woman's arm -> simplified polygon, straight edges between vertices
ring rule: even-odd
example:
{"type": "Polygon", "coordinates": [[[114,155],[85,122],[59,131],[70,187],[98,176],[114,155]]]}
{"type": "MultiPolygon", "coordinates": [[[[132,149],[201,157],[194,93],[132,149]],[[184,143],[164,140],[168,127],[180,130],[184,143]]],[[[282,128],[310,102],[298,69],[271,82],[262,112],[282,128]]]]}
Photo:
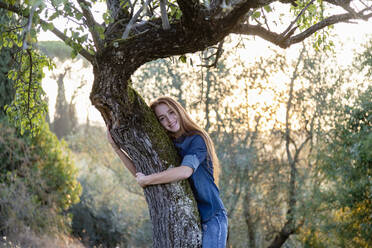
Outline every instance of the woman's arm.
{"type": "Polygon", "coordinates": [[[166,170],[159,173],[156,173],[148,175],[147,176],[141,173],[137,173],[136,175],[136,179],[139,184],[141,187],[145,187],[149,185],[162,184],[173,182],[186,179],[192,175],[193,171],[193,169],[187,166],[182,165],[174,168],[170,168],[166,170]]]}
{"type": "Polygon", "coordinates": [[[107,137],[109,142],[113,148],[114,150],[117,154],[124,164],[126,166],[133,176],[136,176],[136,170],[134,165],[130,158],[119,148],[113,140],[109,131],[109,128],[107,131],[107,137]]]}

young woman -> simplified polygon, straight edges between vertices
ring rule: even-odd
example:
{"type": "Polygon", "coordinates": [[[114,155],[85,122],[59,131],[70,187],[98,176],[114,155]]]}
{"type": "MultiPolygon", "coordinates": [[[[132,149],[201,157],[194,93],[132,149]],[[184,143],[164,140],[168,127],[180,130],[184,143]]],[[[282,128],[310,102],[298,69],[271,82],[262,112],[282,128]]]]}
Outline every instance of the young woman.
{"type": "Polygon", "coordinates": [[[141,187],[145,187],[151,185],[168,183],[184,179],[188,179],[195,197],[201,219],[202,227],[202,248],[224,248],[226,245],[228,220],[224,206],[220,198],[218,189],[215,182],[218,173],[219,163],[215,152],[213,143],[208,134],[193,121],[182,106],[170,97],[160,97],[152,103],[150,106],[156,115],[160,123],[166,130],[172,139],[182,159],[181,166],[168,169],[162,172],[149,175],[145,175],[141,173],[135,173],[135,169],[133,164],[127,156],[116,146],[108,132],[108,139],[124,163],[132,173],[141,187]]]}

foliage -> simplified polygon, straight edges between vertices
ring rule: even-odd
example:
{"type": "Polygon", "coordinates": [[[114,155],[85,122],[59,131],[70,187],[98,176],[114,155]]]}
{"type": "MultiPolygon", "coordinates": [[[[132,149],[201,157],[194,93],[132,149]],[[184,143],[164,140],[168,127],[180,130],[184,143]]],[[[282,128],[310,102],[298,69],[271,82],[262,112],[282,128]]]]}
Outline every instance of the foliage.
{"type": "Polygon", "coordinates": [[[82,189],[76,179],[77,170],[75,169],[74,165],[70,159],[71,154],[64,142],[59,142],[56,136],[50,132],[45,123],[40,134],[32,139],[35,148],[35,152],[42,160],[36,163],[36,165],[41,172],[42,176],[46,179],[46,192],[54,192],[55,196],[54,202],[56,203],[56,207],[58,211],[66,210],[73,204],[79,202],[79,195],[82,189]]]}
{"type": "Polygon", "coordinates": [[[57,138],[50,132],[45,123],[36,137],[22,136],[4,119],[0,124],[1,125],[0,146],[1,176],[0,180],[1,186],[1,224],[2,228],[1,232],[14,234],[29,228],[33,231],[39,233],[52,233],[56,231],[65,231],[68,225],[68,218],[62,213],[72,204],[78,202],[81,189],[76,179],[76,171],[67,156],[66,146],[59,143],[57,138]]]}
{"type": "Polygon", "coordinates": [[[14,87],[16,91],[15,97],[10,105],[6,106],[7,113],[11,120],[20,130],[21,134],[27,131],[33,134],[38,134],[41,130],[39,129],[42,125],[47,110],[47,106],[43,98],[44,94],[41,83],[43,76],[42,68],[46,66],[50,69],[52,69],[51,61],[31,50],[27,50],[26,52],[21,53],[20,64],[18,68],[9,71],[8,75],[10,80],[14,81],[14,87]]]}
{"type": "MultiPolygon", "coordinates": [[[[45,1],[38,9],[39,13],[47,22],[42,23],[41,28],[45,31],[49,30],[53,30],[54,27],[52,23],[61,16],[69,18],[79,25],[77,28],[65,28],[64,33],[69,33],[69,38],[64,42],[72,48],[71,55],[73,58],[76,57],[80,50],[84,47],[89,51],[93,51],[94,49],[91,41],[88,37],[86,30],[88,30],[87,23],[83,20],[83,16],[81,12],[76,8],[75,3],[68,1],[53,1],[49,3],[45,1]],[[40,13],[43,12],[43,14],[40,13]]],[[[91,27],[103,32],[102,27],[97,25],[96,27],[91,27]]],[[[37,4],[30,2],[28,7],[31,8],[37,4]]],[[[91,7],[91,2],[85,2],[87,8],[91,7]]]]}
{"type": "Polygon", "coordinates": [[[371,38],[364,46],[364,51],[356,57],[354,65],[357,69],[366,71],[366,76],[372,78],[372,36],[371,38]]]}
{"type": "MultiPolygon", "coordinates": [[[[139,26],[144,23],[150,23],[158,25],[161,18],[160,8],[162,1],[157,0],[144,2],[128,1],[121,3],[109,1],[109,9],[102,7],[103,1],[86,1],[77,3],[69,0],[53,1],[43,1],[38,0],[24,2],[18,12],[24,14],[27,20],[29,14],[33,14],[33,18],[29,18],[32,24],[30,29],[25,22],[20,25],[22,19],[8,13],[13,20],[11,24],[18,24],[18,30],[25,29],[24,38],[29,44],[36,43],[36,34],[42,30],[55,32],[71,49],[64,56],[69,53],[74,59],[83,49],[87,54],[95,55],[103,44],[108,45],[113,40],[119,40],[126,27],[139,26]],[[53,22],[66,20],[67,24],[59,32],[53,22]],[[101,15],[102,23],[97,23],[91,15],[93,11],[101,15]],[[96,9],[98,5],[100,9],[99,13],[96,9]]],[[[288,19],[294,19],[290,25],[291,29],[282,34],[283,39],[293,35],[293,31],[297,29],[303,31],[318,24],[326,19],[328,13],[332,13],[333,6],[340,6],[354,14],[354,18],[363,18],[362,13],[368,20],[367,9],[357,14],[350,6],[346,7],[336,1],[305,1],[297,0],[295,1],[271,1],[267,3],[256,3],[259,7],[253,8],[246,14],[246,20],[241,21],[246,24],[249,22],[266,28],[270,31],[269,25],[279,27],[288,23],[288,19]],[[291,6],[287,8],[289,2],[291,6]]],[[[176,0],[169,0],[166,5],[166,16],[171,24],[179,22],[183,17],[182,8],[176,0]]],[[[330,34],[326,29],[333,26],[326,25],[316,29],[322,29],[316,33],[317,40],[313,43],[315,48],[329,49],[333,46],[333,42],[329,40],[330,34]]],[[[227,14],[237,6],[236,2],[226,0],[221,3],[219,11],[211,11],[222,16],[227,14]]],[[[216,7],[209,1],[200,1],[200,8],[216,7]]],[[[8,0],[4,2],[13,5],[14,1],[8,0]]],[[[181,55],[180,59],[184,60],[185,56],[181,55]]],[[[141,27],[138,32],[143,32],[141,27]]],[[[194,7],[198,9],[199,5],[194,7]]]]}
{"type": "Polygon", "coordinates": [[[11,14],[9,14],[6,10],[0,9],[0,33],[2,34],[0,37],[0,48],[17,48],[22,46],[22,41],[21,32],[20,32],[23,26],[18,26],[13,29],[9,27],[11,27],[16,24],[17,24],[19,20],[17,19],[15,15],[11,14]]]}
{"type": "MultiPolygon", "coordinates": [[[[345,97],[333,103],[327,108],[333,110],[323,114],[327,115],[328,127],[323,133],[318,141],[319,151],[316,157],[318,168],[315,176],[321,179],[320,187],[316,189],[310,205],[317,205],[320,211],[316,212],[302,232],[301,236],[308,247],[371,247],[371,241],[369,237],[372,235],[371,188],[372,140],[371,132],[372,122],[371,116],[372,112],[372,106],[370,98],[372,92],[368,72],[363,79],[357,78],[358,84],[348,89],[343,89],[345,97]]],[[[367,45],[363,51],[355,57],[353,64],[362,74],[369,69],[369,52],[371,48],[367,45]]]]}
{"type": "Polygon", "coordinates": [[[37,239],[45,235],[57,236],[61,233],[67,233],[70,219],[65,213],[66,208],[78,201],[81,189],[76,179],[76,170],[68,157],[68,150],[65,144],[59,143],[57,138],[50,131],[44,119],[47,106],[43,98],[43,92],[41,85],[43,74],[42,70],[44,66],[52,67],[50,60],[29,49],[22,51],[20,41],[21,37],[19,29],[10,29],[8,24],[16,20],[14,15],[1,15],[0,28],[1,34],[0,51],[3,58],[2,63],[1,81],[3,86],[0,90],[1,96],[7,95],[0,107],[5,107],[7,116],[2,116],[0,123],[0,182],[1,186],[0,193],[0,218],[1,234],[8,235],[12,240],[16,239],[21,246],[36,244],[40,245],[45,238],[37,239]]]}
{"type": "MultiPolygon", "coordinates": [[[[0,31],[1,35],[0,44],[0,50],[4,59],[2,63],[8,63],[2,67],[5,71],[3,75],[7,75],[8,79],[12,81],[12,87],[15,92],[12,102],[5,106],[6,112],[10,119],[19,129],[22,135],[26,131],[33,134],[37,134],[47,111],[47,106],[43,100],[44,93],[41,85],[41,81],[44,75],[42,70],[45,65],[48,69],[52,69],[53,65],[50,60],[29,48],[25,49],[24,43],[26,44],[22,35],[22,26],[17,26],[17,28],[10,28],[14,25],[17,25],[20,20],[14,15],[9,13],[0,16],[0,31]],[[11,50],[11,56],[8,55],[11,50]]],[[[35,35],[35,32],[30,32],[30,35],[35,35]]],[[[1,13],[5,12],[2,8],[1,13]]]]}
{"type": "Polygon", "coordinates": [[[367,90],[359,95],[356,102],[343,108],[344,114],[348,118],[339,120],[334,129],[330,134],[330,141],[323,155],[321,170],[327,180],[329,187],[323,190],[326,195],[327,202],[334,210],[332,212],[333,220],[332,227],[327,227],[328,230],[333,230],[336,240],[335,242],[342,246],[353,247],[370,247],[372,244],[369,238],[372,234],[372,210],[370,206],[372,205],[372,183],[371,179],[372,175],[372,106],[370,99],[372,92],[372,88],[370,85],[367,90]]]}
{"type": "Polygon", "coordinates": [[[7,77],[9,65],[11,61],[11,49],[5,49],[5,48],[0,50],[0,118],[4,117],[6,114],[5,110],[5,106],[10,104],[14,98],[15,92],[12,81],[8,79],[8,75],[7,77]]]}
{"type": "MultiPolygon", "coordinates": [[[[9,67],[11,66],[12,62],[12,56],[14,56],[14,50],[13,48],[3,47],[2,49],[0,44],[0,118],[4,117],[6,113],[5,109],[4,109],[6,105],[10,104],[13,99],[15,94],[15,90],[14,90],[12,81],[8,79],[8,75],[9,67]]],[[[4,10],[0,10],[0,31],[5,28],[2,24],[8,21],[9,21],[9,17],[4,14],[5,12],[4,10]]]]}
{"type": "MultiPolygon", "coordinates": [[[[297,24],[300,30],[304,30],[309,28],[314,25],[324,20],[326,15],[327,4],[322,0],[317,0],[312,2],[314,3],[308,4],[311,2],[305,1],[297,0],[295,5],[291,5],[291,12],[292,10],[296,16],[300,15],[300,17],[297,21],[297,24]],[[305,8],[306,10],[301,16],[300,14],[305,8]]],[[[313,47],[317,50],[330,50],[334,45],[333,41],[330,39],[331,35],[329,31],[334,26],[330,25],[327,29],[323,29],[315,33],[315,38],[313,43],[313,47]]]]}

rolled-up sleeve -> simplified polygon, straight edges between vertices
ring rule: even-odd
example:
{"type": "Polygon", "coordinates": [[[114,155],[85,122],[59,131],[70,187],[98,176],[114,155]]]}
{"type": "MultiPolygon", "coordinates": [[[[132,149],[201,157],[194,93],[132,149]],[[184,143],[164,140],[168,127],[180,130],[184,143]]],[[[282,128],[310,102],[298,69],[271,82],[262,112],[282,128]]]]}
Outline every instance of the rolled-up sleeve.
{"type": "Polygon", "coordinates": [[[206,159],[207,155],[207,148],[205,143],[202,137],[198,135],[196,135],[191,142],[181,163],[181,165],[187,166],[193,169],[193,172],[195,172],[199,165],[206,159]]]}

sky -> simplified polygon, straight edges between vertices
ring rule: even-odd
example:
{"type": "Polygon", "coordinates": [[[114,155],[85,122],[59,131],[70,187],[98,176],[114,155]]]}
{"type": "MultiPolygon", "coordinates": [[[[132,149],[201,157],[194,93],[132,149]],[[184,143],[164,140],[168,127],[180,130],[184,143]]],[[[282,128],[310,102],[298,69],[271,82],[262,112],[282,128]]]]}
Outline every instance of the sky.
{"type": "MultiPolygon", "coordinates": [[[[67,74],[65,79],[66,97],[69,102],[76,89],[81,84],[76,82],[86,81],[85,85],[77,91],[77,95],[74,102],[78,113],[78,119],[80,123],[84,123],[89,115],[90,121],[96,124],[102,125],[103,121],[98,111],[90,104],[89,94],[93,78],[92,68],[84,68],[81,61],[73,65],[74,73],[67,74]]],[[[335,50],[337,53],[338,62],[340,66],[344,66],[350,64],[355,52],[361,49],[360,45],[372,36],[372,20],[368,22],[360,21],[356,24],[344,23],[336,24],[334,30],[334,34],[333,38],[335,42],[335,50]]],[[[53,121],[55,101],[57,94],[57,84],[52,74],[62,73],[64,69],[71,62],[68,61],[63,64],[58,64],[56,68],[53,72],[45,70],[46,75],[42,83],[49,100],[49,112],[51,120],[53,121]]],[[[276,46],[258,37],[254,38],[251,36],[249,40],[246,44],[245,50],[238,51],[241,54],[247,53],[247,58],[252,59],[252,57],[264,56],[268,56],[270,52],[269,47],[274,47],[276,46]]],[[[292,58],[297,57],[300,45],[294,45],[285,50],[286,54],[288,58],[292,58]]],[[[38,41],[55,40],[60,40],[54,34],[47,32],[42,32],[38,37],[38,41]]],[[[94,14],[97,21],[102,22],[101,13],[103,6],[95,6],[94,14]]],[[[54,24],[62,29],[66,24],[61,20],[57,20],[54,24]]]]}

